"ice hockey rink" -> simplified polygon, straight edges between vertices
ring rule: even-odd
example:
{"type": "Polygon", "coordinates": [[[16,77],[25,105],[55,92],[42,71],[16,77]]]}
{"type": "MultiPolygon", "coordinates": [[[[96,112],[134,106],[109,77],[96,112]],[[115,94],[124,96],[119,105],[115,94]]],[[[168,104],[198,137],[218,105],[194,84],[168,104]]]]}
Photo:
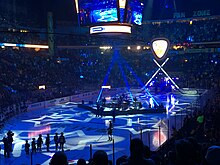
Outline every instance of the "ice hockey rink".
{"type": "MultiPolygon", "coordinates": [[[[113,152],[113,142],[108,140],[107,132],[108,122],[114,117],[110,116],[96,117],[96,114],[84,109],[78,108],[78,104],[82,104],[79,102],[69,102],[62,104],[57,104],[56,106],[39,109],[26,112],[14,117],[7,121],[3,129],[1,129],[0,135],[0,139],[2,139],[9,129],[14,132],[13,151],[10,156],[10,158],[5,158],[3,144],[1,141],[0,164],[10,165],[15,164],[19,165],[36,164],[48,165],[49,162],[52,156],[55,152],[55,147],[53,139],[55,133],[59,133],[63,132],[66,139],[64,150],[68,158],[70,164],[74,164],[79,158],[83,158],[89,160],[91,154],[98,150],[106,150],[110,160],[114,160],[123,155],[129,155],[129,144],[130,138],[138,137],[143,139],[144,144],[150,146],[150,149],[154,151],[168,139],[172,136],[172,127],[180,128],[182,126],[184,119],[187,114],[193,113],[194,105],[199,96],[200,95],[188,96],[189,95],[174,94],[175,99],[174,102],[166,105],[167,113],[157,114],[141,114],[116,116],[113,133],[114,143],[114,155],[113,152]],[[26,155],[24,149],[25,140],[28,140],[30,144],[33,137],[37,139],[39,134],[42,134],[44,143],[42,152],[38,152],[32,155],[26,155]],[[51,143],[50,148],[50,152],[46,152],[45,139],[48,132],[50,136],[51,143]]],[[[162,102],[167,103],[167,95],[155,95],[155,98],[160,98],[162,102]]]]}

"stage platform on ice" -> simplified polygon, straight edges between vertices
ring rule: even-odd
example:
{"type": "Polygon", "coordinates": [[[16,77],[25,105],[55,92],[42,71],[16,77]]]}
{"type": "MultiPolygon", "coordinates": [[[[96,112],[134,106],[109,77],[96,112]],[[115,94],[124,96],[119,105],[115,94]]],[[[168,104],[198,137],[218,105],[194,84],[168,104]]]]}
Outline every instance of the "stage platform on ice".
{"type": "Polygon", "coordinates": [[[132,107],[130,107],[124,110],[115,110],[115,112],[114,112],[113,108],[105,106],[103,110],[104,111],[98,112],[97,110],[97,106],[93,104],[78,104],[78,107],[81,108],[91,111],[91,112],[100,116],[113,116],[115,114],[115,116],[124,115],[128,115],[143,114],[147,114],[162,113],[166,113],[166,109],[164,108],[148,108],[148,109],[144,107],[144,108],[137,109],[132,107]]]}
{"type": "Polygon", "coordinates": [[[146,93],[142,91],[141,93],[139,89],[131,89],[133,96],[137,101],[133,101],[129,97],[129,94],[122,90],[123,91],[117,92],[105,92],[103,96],[107,99],[106,100],[103,106],[103,103],[99,103],[100,108],[104,108],[101,110],[97,110],[97,105],[95,100],[88,101],[90,100],[88,99],[84,101],[86,102],[78,102],[78,107],[83,109],[88,110],[94,114],[102,116],[114,116],[112,115],[118,116],[123,115],[146,114],[158,114],[167,113],[167,111],[171,111],[173,108],[175,106],[183,104],[189,105],[192,101],[191,99],[195,98],[199,96],[206,91],[202,90],[181,90],[185,92],[175,91],[167,93],[158,93],[156,94],[152,92],[151,91],[152,95],[146,94],[146,93]],[[127,100],[123,100],[119,105],[118,103],[122,95],[124,95],[129,98],[130,99],[127,100]],[[155,102],[151,101],[155,99],[155,102]],[[157,105],[154,103],[157,102],[157,105]],[[114,111],[115,108],[115,113],[114,111]]]}

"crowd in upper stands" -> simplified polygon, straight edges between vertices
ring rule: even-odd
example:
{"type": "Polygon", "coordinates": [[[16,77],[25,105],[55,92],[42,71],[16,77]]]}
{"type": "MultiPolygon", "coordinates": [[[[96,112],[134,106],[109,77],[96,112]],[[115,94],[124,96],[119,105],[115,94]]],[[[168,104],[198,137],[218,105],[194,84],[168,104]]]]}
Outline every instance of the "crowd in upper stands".
{"type": "Polygon", "coordinates": [[[137,40],[141,40],[145,39],[145,41],[150,41],[155,38],[161,37],[165,37],[167,38],[174,43],[178,43],[189,42],[189,43],[196,42],[208,42],[219,41],[220,37],[219,31],[218,30],[220,27],[220,22],[219,17],[213,17],[211,18],[190,19],[182,20],[165,20],[161,21],[147,22],[142,26],[135,29],[134,30],[135,36],[134,36],[137,40]]]}
{"type": "Polygon", "coordinates": [[[179,22],[175,22],[171,23],[171,22],[159,24],[155,24],[150,26],[150,34],[154,34],[151,37],[152,39],[156,37],[161,36],[168,38],[173,42],[175,43],[184,42],[206,42],[219,41],[220,39],[220,35],[218,31],[220,27],[220,20],[218,19],[208,19],[206,20],[195,20],[179,22]],[[171,28],[175,26],[175,29],[171,28]]]}

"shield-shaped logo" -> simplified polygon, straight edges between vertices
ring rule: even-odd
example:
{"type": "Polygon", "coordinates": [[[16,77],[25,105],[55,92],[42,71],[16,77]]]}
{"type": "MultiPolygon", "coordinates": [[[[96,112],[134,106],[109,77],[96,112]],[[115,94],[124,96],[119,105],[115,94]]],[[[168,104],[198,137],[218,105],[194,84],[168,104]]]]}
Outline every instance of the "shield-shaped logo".
{"type": "Polygon", "coordinates": [[[156,58],[161,59],[166,55],[169,49],[169,45],[170,45],[168,40],[164,38],[157,38],[159,39],[154,39],[152,42],[151,47],[152,51],[156,58]]]}

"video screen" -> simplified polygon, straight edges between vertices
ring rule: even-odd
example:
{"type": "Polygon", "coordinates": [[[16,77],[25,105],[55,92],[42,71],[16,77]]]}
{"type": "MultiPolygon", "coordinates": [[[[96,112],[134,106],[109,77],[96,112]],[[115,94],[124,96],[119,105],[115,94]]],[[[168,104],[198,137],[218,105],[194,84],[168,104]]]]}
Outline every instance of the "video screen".
{"type": "Polygon", "coordinates": [[[91,16],[91,21],[92,23],[103,22],[111,22],[118,21],[117,12],[117,8],[109,8],[105,9],[95,10],[91,11],[90,18],[91,16]]]}
{"type": "Polygon", "coordinates": [[[127,20],[126,22],[133,24],[141,25],[142,23],[143,12],[144,6],[143,0],[128,0],[127,9],[127,20]]]}
{"type": "Polygon", "coordinates": [[[79,11],[80,23],[82,25],[88,25],[100,23],[105,22],[117,22],[118,20],[117,0],[79,0],[79,5],[80,13],[79,11]]]}
{"type": "Polygon", "coordinates": [[[125,9],[124,8],[120,8],[120,22],[122,23],[126,21],[124,21],[125,17],[124,19],[125,15],[125,9]]]}

